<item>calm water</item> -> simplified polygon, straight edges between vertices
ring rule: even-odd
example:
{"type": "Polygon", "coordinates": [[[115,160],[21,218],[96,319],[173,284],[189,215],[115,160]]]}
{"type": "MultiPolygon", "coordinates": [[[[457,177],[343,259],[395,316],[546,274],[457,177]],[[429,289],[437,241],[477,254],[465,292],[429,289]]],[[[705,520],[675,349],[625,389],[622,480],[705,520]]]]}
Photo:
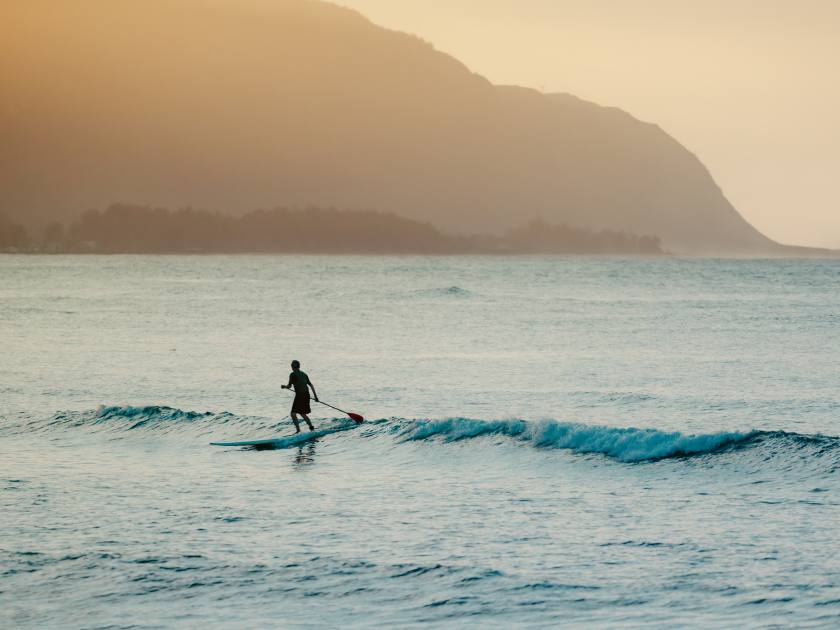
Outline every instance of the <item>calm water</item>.
{"type": "Polygon", "coordinates": [[[513,258],[67,257],[0,256],[0,628],[309,627],[516,626],[837,627],[840,619],[840,261],[719,261],[513,258]],[[325,400],[371,420],[357,429],[324,407],[315,407],[316,425],[329,432],[316,441],[267,451],[210,447],[208,442],[288,435],[290,394],[280,389],[292,358],[299,358],[325,400]]]}

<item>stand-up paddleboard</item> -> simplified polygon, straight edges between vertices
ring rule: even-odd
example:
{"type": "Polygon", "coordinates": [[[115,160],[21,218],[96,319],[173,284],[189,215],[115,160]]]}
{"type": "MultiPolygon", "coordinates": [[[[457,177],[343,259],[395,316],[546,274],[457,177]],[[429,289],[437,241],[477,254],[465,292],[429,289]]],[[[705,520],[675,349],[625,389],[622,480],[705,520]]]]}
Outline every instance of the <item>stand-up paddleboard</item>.
{"type": "Polygon", "coordinates": [[[287,448],[320,438],[325,436],[331,434],[356,428],[359,423],[337,425],[314,431],[296,434],[284,437],[267,439],[232,442],[219,442],[209,443],[213,446],[226,447],[238,447],[253,448],[258,450],[279,449],[287,448]]]}

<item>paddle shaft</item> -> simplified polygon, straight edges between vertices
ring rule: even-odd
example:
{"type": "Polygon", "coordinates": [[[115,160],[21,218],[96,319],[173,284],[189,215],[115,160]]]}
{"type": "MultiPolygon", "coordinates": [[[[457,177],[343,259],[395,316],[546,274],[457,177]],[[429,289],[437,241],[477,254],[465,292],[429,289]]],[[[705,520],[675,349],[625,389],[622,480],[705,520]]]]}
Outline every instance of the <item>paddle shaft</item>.
{"type": "Polygon", "coordinates": [[[339,408],[324,402],[316,398],[315,401],[323,405],[347,415],[356,422],[361,422],[365,419],[359,414],[352,413],[339,408]]]}
{"type": "Polygon", "coordinates": [[[315,402],[319,403],[328,407],[335,410],[339,411],[348,415],[350,415],[348,411],[343,410],[324,402],[317,399],[315,399],[315,402]]]}

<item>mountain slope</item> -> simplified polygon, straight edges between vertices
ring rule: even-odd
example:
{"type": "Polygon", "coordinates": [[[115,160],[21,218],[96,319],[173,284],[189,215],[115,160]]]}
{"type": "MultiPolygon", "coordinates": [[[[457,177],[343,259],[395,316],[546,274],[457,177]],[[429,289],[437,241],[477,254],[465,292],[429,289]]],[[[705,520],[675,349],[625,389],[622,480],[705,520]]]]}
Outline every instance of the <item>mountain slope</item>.
{"type": "Polygon", "coordinates": [[[366,208],[392,212],[459,232],[497,232],[539,217],[548,221],[658,235],[669,250],[690,253],[774,253],[779,247],[752,228],[731,206],[699,160],[656,126],[639,122],[620,110],[600,107],[568,95],[545,95],[523,88],[495,86],[416,37],[381,29],[353,11],[313,0],[145,0],[141,3],[115,0],[78,0],[61,4],[48,0],[13,0],[0,6],[0,136],[0,212],[35,222],[122,200],[169,206],[191,205],[232,212],[291,204],[366,208]]]}

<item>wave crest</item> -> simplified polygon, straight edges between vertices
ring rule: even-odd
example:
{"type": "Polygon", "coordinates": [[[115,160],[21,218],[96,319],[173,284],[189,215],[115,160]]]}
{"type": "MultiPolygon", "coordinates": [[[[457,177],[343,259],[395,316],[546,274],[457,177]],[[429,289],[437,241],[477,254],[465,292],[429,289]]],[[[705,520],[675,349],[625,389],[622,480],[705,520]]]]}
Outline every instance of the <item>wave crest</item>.
{"type": "Polygon", "coordinates": [[[490,422],[486,421],[457,418],[444,420],[414,421],[402,434],[402,439],[408,441],[426,440],[437,437],[447,441],[456,441],[488,435],[499,435],[514,438],[537,447],[567,449],[580,453],[595,453],[602,454],[623,462],[637,462],[710,453],[755,439],[762,432],[724,432],[696,435],[687,435],[677,432],[665,432],[654,429],[619,428],[552,421],[527,422],[516,420],[490,422]]]}
{"type": "MultiPolygon", "coordinates": [[[[456,418],[434,420],[393,418],[365,422],[364,430],[354,435],[363,440],[386,440],[400,444],[426,442],[453,442],[493,436],[531,448],[565,449],[584,454],[599,454],[624,463],[651,462],[664,459],[729,453],[737,450],[738,466],[761,471],[770,459],[786,470],[815,469],[832,474],[840,469],[840,437],[771,431],[718,432],[706,434],[689,434],[652,429],[611,427],[558,421],[488,420],[456,418]]],[[[154,434],[191,442],[208,437],[212,441],[241,441],[281,437],[291,426],[291,422],[258,416],[239,415],[228,412],[188,411],[161,405],[137,406],[103,406],[93,410],[60,412],[49,418],[22,415],[0,420],[0,435],[29,435],[36,433],[58,437],[65,432],[86,431],[121,436],[154,434]]]]}
{"type": "Polygon", "coordinates": [[[210,412],[185,411],[171,407],[154,405],[150,406],[131,406],[127,405],[117,406],[110,406],[100,405],[95,414],[95,419],[101,421],[116,418],[141,419],[131,428],[136,428],[143,425],[150,420],[163,421],[192,421],[209,417],[215,415],[210,412]]]}

